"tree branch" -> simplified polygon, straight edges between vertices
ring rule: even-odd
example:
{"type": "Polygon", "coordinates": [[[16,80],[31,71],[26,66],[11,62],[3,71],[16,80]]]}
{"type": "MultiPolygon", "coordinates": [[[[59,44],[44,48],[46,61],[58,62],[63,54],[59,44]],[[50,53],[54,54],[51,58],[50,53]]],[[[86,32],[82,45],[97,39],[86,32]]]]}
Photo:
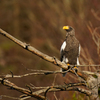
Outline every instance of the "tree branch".
{"type": "Polygon", "coordinates": [[[90,91],[79,88],[73,87],[76,86],[85,86],[85,84],[83,83],[74,83],[66,84],[65,82],[65,85],[60,85],[52,86],[44,87],[40,88],[42,87],[35,87],[27,86],[30,88],[28,89],[23,88],[19,87],[13,83],[9,81],[6,79],[4,79],[0,78],[0,83],[8,87],[10,87],[10,89],[13,89],[18,91],[22,93],[27,95],[26,99],[27,98],[30,96],[38,99],[45,100],[47,99],[43,96],[42,96],[38,94],[45,93],[48,88],[50,89],[47,91],[51,92],[64,91],[71,91],[69,90],[74,91],[78,91],[83,93],[87,95],[90,95],[91,94],[90,91]],[[31,92],[33,91],[29,89],[40,89],[42,90],[35,91],[37,92],[31,92]],[[41,89],[43,88],[44,88],[45,89],[41,89]]]}
{"type": "Polygon", "coordinates": [[[28,44],[25,43],[17,39],[6,32],[1,29],[0,30],[0,34],[1,34],[6,37],[8,38],[23,48],[31,52],[45,60],[54,64],[62,68],[68,69],[68,66],[66,64],[62,63],[61,64],[61,60],[60,62],[57,58],[53,57],[51,57],[41,52],[28,44]],[[55,60],[56,58],[56,62],[55,60]]]}
{"type": "MultiPolygon", "coordinates": [[[[8,38],[23,48],[31,52],[36,55],[49,62],[54,64],[55,65],[56,65],[64,69],[68,70],[68,66],[64,63],[63,63],[56,58],[55,57],[51,57],[41,52],[28,44],[24,43],[21,41],[12,36],[6,32],[4,30],[0,29],[0,34],[8,38]]],[[[87,79],[87,75],[83,73],[80,71],[78,71],[77,74],[81,77],[86,80],[87,79]]],[[[73,70],[70,70],[71,73],[75,74],[73,70]]],[[[72,67],[74,66],[69,65],[72,67]]]]}
{"type": "Polygon", "coordinates": [[[66,83],[63,85],[58,85],[45,87],[32,87],[30,88],[35,89],[39,89],[39,88],[42,90],[39,90],[34,93],[39,94],[44,93],[48,90],[46,89],[49,89],[48,92],[52,92],[63,91],[68,91],[69,89],[69,87],[82,86],[86,86],[85,83],[72,83],[66,84],[66,83]],[[42,89],[41,88],[45,88],[43,89],[42,89]]]}
{"type": "MultiPolygon", "coordinates": [[[[99,83],[100,85],[100,80],[99,82],[100,76],[99,78],[100,74],[96,74],[98,77],[98,79],[90,76],[90,73],[83,71],[78,70],[77,73],[72,69],[72,70],[67,68],[69,67],[68,66],[60,61],[56,58],[55,57],[51,57],[41,52],[28,44],[24,43],[21,41],[17,39],[1,29],[0,30],[0,34],[1,34],[6,37],[8,38],[23,48],[38,56],[43,59],[49,62],[54,64],[55,65],[59,66],[59,67],[64,69],[67,70],[66,72],[68,71],[84,79],[88,84],[89,89],[90,89],[92,90],[88,90],[77,87],[76,88],[74,83],[74,85],[70,84],[66,85],[67,84],[63,85],[60,85],[47,87],[43,89],[33,92],[32,91],[30,86],[28,86],[29,89],[22,88],[17,86],[13,83],[7,80],[6,78],[9,77],[7,78],[12,77],[12,78],[15,77],[22,77],[35,74],[45,74],[45,75],[47,74],[62,73],[62,72],[53,71],[52,73],[52,71],[46,72],[31,73],[22,75],[13,75],[12,71],[11,74],[12,75],[7,75],[3,76],[5,77],[4,79],[0,78],[0,83],[6,86],[11,88],[12,89],[16,90],[22,93],[35,98],[43,100],[46,100],[45,96],[42,96],[38,94],[45,93],[46,96],[46,93],[50,91],[50,92],[63,91],[78,91],[85,94],[95,98],[98,96],[98,87],[95,85],[98,85],[99,83]],[[95,87],[92,89],[91,87],[95,86],[94,85],[97,87],[95,87]],[[98,84],[97,83],[97,79],[98,81],[98,84]],[[92,96],[90,95],[93,94],[92,96]]],[[[72,68],[76,65],[70,65],[71,67],[72,68]]],[[[84,82],[85,86],[87,85],[84,82]]],[[[78,66],[82,66],[84,65],[80,65],[78,66]]],[[[90,66],[92,65],[88,65],[86,66],[90,66]]],[[[96,65],[96,66],[100,66],[100,65],[96,65]]],[[[81,83],[82,85],[84,84],[82,83],[81,83]]]]}
{"type": "Polygon", "coordinates": [[[34,93],[27,89],[19,87],[18,86],[11,82],[6,79],[4,79],[0,78],[0,83],[8,87],[10,87],[10,88],[18,91],[29,96],[39,99],[46,100],[44,96],[38,95],[35,93],[34,93]]]}

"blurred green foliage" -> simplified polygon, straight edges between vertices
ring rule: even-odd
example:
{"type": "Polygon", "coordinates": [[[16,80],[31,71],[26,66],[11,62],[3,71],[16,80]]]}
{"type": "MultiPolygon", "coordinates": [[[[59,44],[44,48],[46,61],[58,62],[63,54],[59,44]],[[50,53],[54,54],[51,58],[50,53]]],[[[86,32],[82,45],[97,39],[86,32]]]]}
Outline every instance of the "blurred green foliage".
{"type": "Polygon", "coordinates": [[[76,93],[74,93],[73,96],[73,100],[78,100],[76,97],[76,93]]]}

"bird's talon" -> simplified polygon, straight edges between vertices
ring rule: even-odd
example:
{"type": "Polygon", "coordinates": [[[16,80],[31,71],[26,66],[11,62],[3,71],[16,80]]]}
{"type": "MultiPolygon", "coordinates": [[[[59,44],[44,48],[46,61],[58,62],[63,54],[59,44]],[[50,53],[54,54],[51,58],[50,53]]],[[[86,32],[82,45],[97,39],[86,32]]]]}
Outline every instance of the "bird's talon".
{"type": "Polygon", "coordinates": [[[76,73],[78,70],[78,69],[75,65],[74,69],[76,73]]]}
{"type": "Polygon", "coordinates": [[[71,64],[66,64],[69,65],[71,64]]]}

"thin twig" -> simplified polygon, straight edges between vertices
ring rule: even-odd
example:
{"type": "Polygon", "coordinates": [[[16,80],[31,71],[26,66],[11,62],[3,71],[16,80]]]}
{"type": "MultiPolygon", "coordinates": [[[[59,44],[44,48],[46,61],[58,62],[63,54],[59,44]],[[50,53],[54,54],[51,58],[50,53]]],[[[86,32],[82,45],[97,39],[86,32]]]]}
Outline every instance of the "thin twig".
{"type": "Polygon", "coordinates": [[[20,100],[20,98],[8,96],[6,95],[0,95],[0,99],[2,100],[3,98],[1,97],[6,97],[7,98],[20,100]]]}
{"type": "Polygon", "coordinates": [[[53,87],[55,85],[55,81],[57,74],[55,74],[54,79],[52,85],[53,87]]]}
{"type": "Polygon", "coordinates": [[[54,96],[56,100],[58,100],[58,99],[55,92],[54,91],[54,96]]]}
{"type": "Polygon", "coordinates": [[[34,93],[33,91],[31,94],[31,91],[27,89],[19,87],[13,83],[5,79],[4,81],[2,78],[0,78],[0,83],[4,85],[5,86],[12,88],[15,90],[19,91],[20,92],[29,96],[31,96],[38,99],[45,100],[45,97],[34,93]],[[3,80],[3,82],[1,81],[3,80]]]}
{"type": "Polygon", "coordinates": [[[19,99],[19,100],[23,100],[31,98],[31,96],[28,96],[24,97],[19,99]]]}

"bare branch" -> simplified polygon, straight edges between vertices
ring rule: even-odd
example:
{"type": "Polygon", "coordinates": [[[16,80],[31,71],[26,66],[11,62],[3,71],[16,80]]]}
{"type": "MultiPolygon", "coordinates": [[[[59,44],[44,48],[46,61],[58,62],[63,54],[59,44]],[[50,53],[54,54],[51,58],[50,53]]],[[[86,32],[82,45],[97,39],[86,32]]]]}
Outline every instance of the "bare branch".
{"type": "MultiPolygon", "coordinates": [[[[22,88],[17,86],[13,83],[9,81],[6,79],[4,79],[0,78],[0,83],[6,86],[11,88],[12,89],[16,90],[22,93],[27,95],[28,96],[34,97],[40,99],[45,100],[45,97],[38,94],[45,92],[47,89],[49,90],[49,92],[63,91],[68,91],[72,90],[75,91],[73,90],[79,91],[83,91],[85,95],[86,93],[88,96],[90,92],[88,91],[86,91],[82,89],[77,89],[79,88],[75,89],[77,88],[71,88],[74,86],[81,86],[82,84],[82,86],[86,84],[82,83],[75,83],[71,84],[73,83],[62,85],[58,85],[54,86],[44,87],[45,88],[41,90],[35,91],[37,92],[32,92],[32,89],[38,89],[40,88],[41,89],[41,87],[36,88],[38,87],[34,88],[35,87],[31,88],[33,87],[29,86],[28,85],[29,89],[22,88]],[[51,88],[49,89],[47,88],[51,88]]],[[[25,99],[24,97],[22,100],[25,99]]],[[[28,98],[27,96],[26,98],[28,98]]]]}
{"type": "Polygon", "coordinates": [[[51,92],[64,91],[77,91],[85,94],[89,96],[92,94],[90,90],[88,90],[81,88],[77,87],[73,87],[61,86],[53,86],[55,87],[50,87],[46,90],[45,95],[46,97],[47,92],[51,92]]]}
{"type": "MultiPolygon", "coordinates": [[[[69,91],[66,89],[70,87],[74,87],[74,86],[86,86],[85,83],[70,83],[70,84],[66,84],[66,83],[63,85],[48,86],[48,87],[44,87],[44,89],[41,89],[41,90],[36,91],[35,93],[37,94],[45,93],[47,91],[47,92],[57,92],[57,91],[69,91]],[[48,91],[47,90],[48,90],[48,91]]],[[[36,89],[36,88],[38,89],[41,88],[41,87],[37,87],[35,88],[36,89]]],[[[34,89],[34,87],[32,87],[34,89]]],[[[43,88],[43,87],[42,87],[43,88]]]]}
{"type": "MultiPolygon", "coordinates": [[[[68,67],[65,63],[63,63],[56,58],[55,57],[51,57],[39,51],[33,47],[28,44],[24,43],[21,41],[12,36],[6,32],[1,29],[0,30],[0,34],[1,34],[8,38],[23,48],[27,50],[40,57],[45,60],[58,66],[67,70],[68,70],[68,67]]],[[[81,77],[86,80],[87,79],[87,75],[83,73],[80,71],[78,71],[77,74],[81,77]]],[[[75,74],[73,70],[69,70],[71,73],[75,74]]],[[[74,66],[75,66],[75,65],[74,64],[74,66]]],[[[72,67],[73,67],[73,66],[72,65],[72,67]]]]}
{"type": "MultiPolygon", "coordinates": [[[[20,98],[13,97],[5,95],[0,95],[0,97],[7,97],[5,98],[15,99],[19,100],[20,98]]],[[[0,98],[1,99],[3,98],[0,98]]]]}
{"type": "Polygon", "coordinates": [[[30,91],[30,90],[23,88],[19,87],[13,83],[5,79],[4,81],[1,77],[0,79],[0,83],[6,86],[11,88],[12,89],[16,90],[24,94],[28,94],[26,95],[39,99],[45,100],[45,97],[37,94],[33,92],[30,91]]]}
{"type": "Polygon", "coordinates": [[[6,32],[1,29],[0,30],[0,34],[1,34],[8,38],[23,48],[31,52],[45,60],[54,64],[58,66],[67,70],[68,68],[68,66],[66,64],[62,63],[61,64],[61,60],[60,62],[57,58],[54,57],[51,57],[39,51],[33,47],[28,44],[24,43],[21,41],[12,36],[6,32]],[[55,59],[56,59],[56,60],[55,61],[55,59]]]}
{"type": "MultiPolygon", "coordinates": [[[[6,78],[12,77],[13,78],[17,77],[18,78],[22,77],[36,74],[39,75],[46,75],[51,74],[64,73],[64,72],[58,71],[44,71],[40,70],[42,71],[37,71],[35,72],[22,75],[13,75],[12,71],[11,74],[5,75],[4,74],[4,79],[0,78],[0,83],[6,86],[11,88],[12,89],[16,90],[24,94],[26,94],[26,98],[22,98],[22,100],[27,98],[29,97],[30,99],[30,96],[35,98],[43,100],[48,100],[45,97],[47,92],[65,91],[77,91],[85,94],[89,96],[91,96],[93,93],[94,98],[98,96],[98,87],[95,87],[93,89],[89,90],[83,89],[75,86],[88,86],[84,83],[74,83],[70,84],[58,85],[54,86],[54,83],[53,86],[49,86],[44,88],[42,87],[34,87],[28,86],[28,89],[22,88],[17,86],[13,83],[7,80],[6,78]],[[41,89],[39,90],[38,90],[34,92],[33,93],[32,89],[41,89]],[[42,96],[39,94],[44,93],[45,93],[45,96],[42,96]]],[[[1,29],[0,30],[0,34],[1,34],[8,38],[23,48],[36,55],[45,60],[66,70],[65,72],[68,72],[68,71],[73,74],[79,77],[80,77],[86,81],[89,85],[88,84],[89,89],[95,85],[96,86],[97,86],[97,79],[89,75],[92,73],[90,73],[78,70],[77,73],[73,70],[73,67],[76,66],[97,66],[99,67],[100,65],[70,65],[71,67],[72,68],[68,69],[68,66],[60,61],[56,58],[55,57],[51,57],[41,52],[28,44],[24,43],[21,41],[17,39],[1,29]]],[[[88,27],[90,30],[92,34],[93,30],[91,29],[92,25],[91,27],[88,26],[88,27]]],[[[95,40],[97,37],[96,35],[93,39],[95,40]]],[[[98,85],[100,82],[98,78],[98,80],[98,85]]],[[[97,75],[100,76],[100,74],[97,75]]],[[[97,41],[96,42],[97,44],[97,41]]]]}
{"type": "Polygon", "coordinates": [[[58,99],[55,92],[54,93],[55,100],[59,100],[58,99]]]}

